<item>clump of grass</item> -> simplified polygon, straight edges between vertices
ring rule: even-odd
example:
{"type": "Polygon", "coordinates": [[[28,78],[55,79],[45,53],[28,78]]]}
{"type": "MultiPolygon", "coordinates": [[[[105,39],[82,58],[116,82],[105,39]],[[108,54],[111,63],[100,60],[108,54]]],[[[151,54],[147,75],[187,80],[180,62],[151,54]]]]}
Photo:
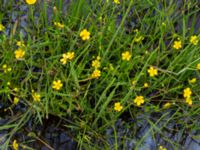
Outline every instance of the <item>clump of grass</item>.
{"type": "MultiPolygon", "coordinates": [[[[134,128],[132,135],[136,135],[139,129],[138,124],[145,120],[151,128],[142,137],[136,140],[134,147],[136,149],[140,147],[150,132],[154,135],[160,134],[167,147],[177,149],[181,147],[180,142],[184,138],[174,141],[163,134],[166,128],[171,131],[181,130],[182,136],[189,135],[193,138],[199,138],[191,132],[199,128],[199,102],[200,68],[200,55],[198,19],[200,9],[197,1],[184,2],[180,1],[174,2],[169,0],[159,1],[132,0],[128,1],[114,1],[110,0],[102,1],[98,0],[90,1],[75,0],[67,4],[61,0],[53,1],[19,2],[11,1],[4,1],[0,8],[2,12],[0,16],[0,35],[1,73],[0,77],[1,83],[1,107],[2,118],[9,120],[0,127],[0,131],[7,131],[1,139],[6,139],[0,147],[4,149],[21,147],[25,146],[31,149],[25,141],[14,140],[15,135],[29,122],[30,118],[34,118],[36,124],[43,124],[43,119],[48,119],[49,115],[53,115],[62,119],[67,118],[71,121],[63,126],[75,130],[77,135],[73,137],[77,142],[80,149],[101,148],[99,147],[118,149],[126,146],[126,142],[121,141],[116,123],[121,118],[126,122],[124,128],[130,129],[134,128]],[[107,143],[109,137],[105,133],[107,129],[113,129],[114,145],[107,143]],[[171,128],[167,126],[172,123],[182,128],[171,128]],[[155,113],[157,120],[153,120],[148,116],[155,113]],[[136,124],[128,123],[129,119],[136,120],[136,124]],[[138,116],[143,116],[142,121],[138,116]],[[12,15],[17,16],[12,19],[12,15]],[[23,11],[17,8],[25,9],[23,11]]],[[[155,139],[159,148],[160,143],[155,139]]]]}

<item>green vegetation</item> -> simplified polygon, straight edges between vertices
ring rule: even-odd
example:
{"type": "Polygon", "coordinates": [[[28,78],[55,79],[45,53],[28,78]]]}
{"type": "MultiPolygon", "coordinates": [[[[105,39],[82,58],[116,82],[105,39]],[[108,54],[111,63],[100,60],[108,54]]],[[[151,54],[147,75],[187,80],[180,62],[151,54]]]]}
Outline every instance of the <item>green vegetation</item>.
{"type": "Polygon", "coordinates": [[[180,149],[182,141],[188,136],[195,140],[199,140],[200,136],[193,133],[200,130],[200,46],[199,42],[200,34],[198,18],[200,18],[200,7],[196,0],[187,1],[157,0],[123,0],[118,3],[111,0],[74,0],[67,3],[63,0],[39,1],[31,5],[23,1],[10,0],[6,1],[0,0],[0,64],[1,68],[0,79],[0,124],[0,144],[0,149],[16,149],[21,148],[33,150],[29,143],[39,141],[52,150],[51,143],[44,142],[38,133],[33,130],[25,135],[32,138],[28,141],[16,138],[16,134],[22,133],[30,120],[34,122],[32,129],[39,125],[43,125],[45,120],[52,116],[56,117],[63,121],[62,126],[64,132],[75,131],[72,137],[77,143],[79,149],[127,149],[127,138],[133,138],[137,135],[139,128],[138,124],[142,124],[145,120],[150,127],[141,138],[136,138],[133,149],[139,149],[150,132],[151,133],[158,149],[160,144],[170,149],[180,149]],[[121,134],[116,125],[117,120],[123,120],[124,129],[130,129],[131,137],[121,134]],[[163,133],[166,131],[180,134],[182,138],[175,140],[170,138],[163,133]],[[157,143],[156,138],[157,133],[167,145],[157,143]],[[113,131],[112,135],[105,134],[109,128],[113,131]],[[109,137],[113,139],[112,146],[108,141],[109,137]],[[173,127],[168,125],[174,123],[173,127]]]}

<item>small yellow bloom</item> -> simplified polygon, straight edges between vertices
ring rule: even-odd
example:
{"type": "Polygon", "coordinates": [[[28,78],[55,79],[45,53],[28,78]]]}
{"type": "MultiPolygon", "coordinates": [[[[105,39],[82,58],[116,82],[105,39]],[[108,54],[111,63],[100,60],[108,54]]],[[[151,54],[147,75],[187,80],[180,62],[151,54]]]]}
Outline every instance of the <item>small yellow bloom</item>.
{"type": "Polygon", "coordinates": [[[124,60],[129,61],[131,57],[131,55],[129,51],[126,51],[122,53],[122,60],[124,60]]]}
{"type": "Polygon", "coordinates": [[[184,98],[190,98],[192,93],[191,89],[188,87],[183,90],[183,94],[184,98]]]}
{"type": "Polygon", "coordinates": [[[7,82],[7,85],[10,86],[12,84],[9,82],[7,82]]]}
{"type": "Polygon", "coordinates": [[[178,49],[182,48],[182,42],[179,40],[175,41],[174,40],[173,48],[174,48],[178,50],[178,49]]]}
{"type": "Polygon", "coordinates": [[[54,25],[59,28],[64,28],[64,24],[62,24],[59,22],[54,22],[54,25]]]}
{"type": "Polygon", "coordinates": [[[135,100],[134,98],[134,103],[138,106],[139,106],[144,103],[144,97],[142,96],[136,96],[135,100]]]}
{"type": "Polygon", "coordinates": [[[189,80],[188,79],[189,83],[193,84],[197,82],[197,79],[195,78],[193,78],[189,80]]]}
{"type": "Polygon", "coordinates": [[[168,149],[162,146],[159,146],[159,149],[157,150],[166,150],[168,149]]]}
{"type": "Polygon", "coordinates": [[[133,87],[134,86],[136,85],[136,81],[134,79],[132,82],[133,87]]]}
{"type": "Polygon", "coordinates": [[[0,31],[3,31],[5,28],[2,23],[1,25],[0,23],[0,31]]]}
{"type": "Polygon", "coordinates": [[[41,95],[39,93],[33,92],[32,95],[33,100],[36,102],[40,102],[41,98],[41,95]]]}
{"type": "Polygon", "coordinates": [[[134,38],[134,42],[138,42],[136,43],[143,41],[144,39],[144,37],[140,35],[141,36],[137,36],[134,38]]]}
{"type": "Polygon", "coordinates": [[[13,150],[18,150],[19,146],[16,140],[14,140],[12,144],[13,150]]]}
{"type": "Polygon", "coordinates": [[[199,70],[200,70],[200,63],[196,65],[198,66],[196,67],[198,71],[199,70]]]}
{"type": "Polygon", "coordinates": [[[185,99],[187,104],[190,105],[192,105],[192,101],[191,97],[188,97],[185,99]]]}
{"type": "Polygon", "coordinates": [[[169,108],[171,105],[172,104],[168,102],[164,104],[163,107],[165,109],[169,108]]]}
{"type": "Polygon", "coordinates": [[[16,59],[22,59],[24,57],[25,53],[25,51],[21,49],[19,49],[14,52],[15,54],[16,59]]]}
{"type": "Polygon", "coordinates": [[[18,104],[19,100],[19,98],[15,97],[14,98],[13,104],[16,105],[18,104]]]}
{"type": "Polygon", "coordinates": [[[85,29],[80,32],[80,36],[82,39],[82,40],[86,41],[84,40],[89,40],[90,38],[90,33],[91,32],[87,31],[87,29],[85,29]]]}
{"type": "Polygon", "coordinates": [[[18,92],[19,90],[16,86],[13,90],[13,91],[18,92]]]}
{"type": "Polygon", "coordinates": [[[52,88],[56,90],[60,90],[61,89],[63,85],[61,81],[62,80],[57,80],[53,81],[53,83],[52,88]]]}
{"type": "Polygon", "coordinates": [[[120,1],[118,0],[113,0],[115,4],[120,4],[120,1]]]}
{"type": "Polygon", "coordinates": [[[25,45],[23,41],[17,41],[16,45],[19,47],[23,47],[24,49],[25,45]]]}
{"type": "Polygon", "coordinates": [[[190,38],[190,43],[194,44],[192,45],[197,45],[198,41],[198,39],[196,35],[192,36],[190,38]]]}
{"type": "Polygon", "coordinates": [[[91,77],[94,78],[99,78],[101,75],[101,71],[97,69],[95,69],[92,74],[91,77]]]}
{"type": "Polygon", "coordinates": [[[32,5],[36,3],[36,0],[26,0],[26,2],[28,5],[32,5]]]}
{"type": "Polygon", "coordinates": [[[116,102],[114,105],[114,110],[120,112],[123,108],[123,106],[119,103],[121,102],[116,102]]]}
{"type": "Polygon", "coordinates": [[[73,52],[67,52],[67,53],[62,55],[63,58],[60,59],[60,61],[63,65],[67,63],[68,60],[72,60],[75,56],[75,53],[73,52]]]}
{"type": "Polygon", "coordinates": [[[158,75],[158,70],[155,68],[151,66],[148,70],[148,72],[150,76],[150,77],[154,77],[154,76],[158,75]]]}
{"type": "Polygon", "coordinates": [[[13,69],[10,67],[8,67],[5,63],[2,68],[3,68],[4,72],[5,73],[9,72],[13,69]]]}
{"type": "Polygon", "coordinates": [[[150,87],[149,86],[149,84],[148,83],[144,83],[143,87],[146,88],[150,87]]]}
{"type": "Polygon", "coordinates": [[[98,69],[100,66],[100,61],[96,59],[97,60],[93,60],[92,63],[92,67],[95,67],[93,68],[98,69]]]}

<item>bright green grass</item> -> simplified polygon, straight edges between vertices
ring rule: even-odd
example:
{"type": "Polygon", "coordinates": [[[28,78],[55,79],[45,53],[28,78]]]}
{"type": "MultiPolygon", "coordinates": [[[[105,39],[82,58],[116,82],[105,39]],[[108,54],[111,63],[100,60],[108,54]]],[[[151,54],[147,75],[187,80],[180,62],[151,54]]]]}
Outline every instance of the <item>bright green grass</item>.
{"type": "MultiPolygon", "coordinates": [[[[73,0],[67,7],[67,11],[61,11],[67,5],[61,0],[57,0],[29,6],[28,5],[27,26],[22,29],[28,34],[26,39],[20,29],[20,18],[14,22],[11,22],[11,13],[17,13],[19,16],[25,13],[16,9],[21,5],[27,5],[22,1],[17,3],[13,0],[1,2],[0,8],[1,12],[0,17],[6,29],[10,26],[10,33],[6,37],[5,32],[1,32],[0,37],[0,67],[6,64],[12,67],[12,71],[6,74],[1,71],[0,78],[0,92],[1,98],[0,103],[8,103],[7,112],[11,113],[16,106],[13,105],[13,99],[15,96],[20,98],[20,103],[23,103],[28,109],[24,112],[14,113],[7,124],[0,126],[0,132],[9,129],[9,133],[5,135],[7,139],[4,145],[0,145],[1,149],[7,149],[12,145],[13,137],[27,123],[31,117],[35,118],[35,123],[42,124],[44,118],[48,118],[50,114],[64,119],[69,118],[71,123],[65,125],[66,127],[76,130],[78,134],[74,138],[78,143],[80,149],[84,148],[89,149],[109,149],[109,145],[106,140],[105,133],[106,129],[113,128],[115,136],[115,143],[113,149],[118,149],[116,121],[120,118],[135,118],[144,114],[150,114],[154,112],[162,114],[160,118],[156,122],[152,122],[148,117],[144,118],[151,126],[148,132],[158,133],[162,135],[162,129],[167,127],[169,122],[173,121],[182,126],[184,128],[179,132],[190,134],[192,130],[199,130],[200,98],[200,72],[196,68],[197,64],[200,63],[200,46],[191,44],[189,39],[193,35],[197,35],[199,40],[200,34],[199,26],[195,28],[199,16],[200,10],[196,0],[185,2],[180,6],[175,2],[171,0],[163,0],[160,6],[160,0],[124,0],[118,5],[114,4],[111,0],[91,0],[91,5],[88,1],[78,0],[73,0]],[[96,56],[101,56],[101,76],[97,79],[90,79],[93,69],[91,65],[96,56]],[[16,41],[24,41],[26,54],[24,59],[19,61],[15,59],[14,51],[17,50],[16,41]],[[60,62],[62,54],[70,51],[75,51],[75,58],[64,66],[60,62]],[[192,96],[193,104],[190,106],[186,104],[183,95],[183,91],[186,87],[190,87],[192,91],[192,96]],[[63,84],[63,88],[59,91],[52,90],[52,84],[55,79],[60,79],[63,84]],[[136,106],[132,100],[138,95],[142,95],[145,99],[145,103],[140,107],[136,106]],[[86,41],[82,41],[79,35],[83,29],[87,29],[91,34],[91,38],[86,41]],[[147,71],[150,66],[155,66],[158,70],[158,76],[151,78],[147,71]],[[33,102],[31,95],[33,89],[41,94],[41,102],[33,102]],[[121,54],[125,51],[129,51],[132,54],[131,61],[122,61],[121,54]],[[169,108],[175,111],[167,120],[168,110],[161,107],[168,102],[173,105],[169,108]],[[179,37],[182,42],[182,48],[178,50],[173,48],[173,44],[179,37]],[[120,102],[123,106],[123,110],[117,113],[114,109],[114,102],[120,102]],[[54,22],[60,22],[65,25],[64,29],[60,29],[54,26],[54,22]],[[54,6],[58,9],[52,13],[51,21],[48,18],[49,14],[46,10],[53,10],[54,6]],[[188,79],[197,78],[197,82],[193,84],[188,83],[188,79]],[[165,120],[165,124],[161,128],[157,126],[161,120],[165,120]],[[144,37],[143,41],[137,42],[134,40],[140,36],[144,37]],[[144,89],[143,85],[146,81],[149,85],[148,89],[144,89]],[[89,139],[94,139],[102,145],[94,143],[89,139]],[[17,92],[12,91],[16,86],[20,90],[17,92]],[[33,67],[39,68],[39,72],[33,71],[33,67]],[[38,18],[33,18],[35,13],[38,18]],[[132,85],[132,81],[135,81],[135,85],[132,85]],[[7,86],[8,81],[11,85],[7,86]],[[110,66],[112,63],[113,69],[110,66]]],[[[173,149],[179,149],[179,143],[168,138],[163,135],[163,139],[172,145],[173,149]]],[[[141,145],[145,136],[137,141],[136,149],[141,145]]],[[[128,124],[123,128],[128,128],[135,125],[128,124]]],[[[133,134],[137,133],[137,129],[133,131],[133,134]]],[[[193,138],[199,138],[199,136],[193,138]]]]}

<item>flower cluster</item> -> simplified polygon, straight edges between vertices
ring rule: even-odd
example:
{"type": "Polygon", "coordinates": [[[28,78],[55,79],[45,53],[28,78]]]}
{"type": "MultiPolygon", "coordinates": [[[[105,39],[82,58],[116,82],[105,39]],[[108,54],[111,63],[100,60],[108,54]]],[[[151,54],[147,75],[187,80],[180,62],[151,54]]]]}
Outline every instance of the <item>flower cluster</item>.
{"type": "Polygon", "coordinates": [[[197,45],[198,41],[198,39],[196,35],[194,35],[190,37],[190,43],[194,45],[197,45]]]}
{"type": "Polygon", "coordinates": [[[6,73],[13,71],[12,70],[12,68],[7,66],[7,64],[4,64],[2,68],[3,68],[5,74],[6,73]]]}
{"type": "Polygon", "coordinates": [[[73,52],[68,52],[65,54],[66,53],[63,54],[61,60],[60,58],[60,62],[64,65],[66,64],[68,60],[70,60],[74,59],[75,55],[75,53],[73,52]]]}
{"type": "Polygon", "coordinates": [[[17,44],[18,48],[19,49],[15,50],[14,54],[15,52],[15,58],[18,60],[23,59],[25,55],[25,49],[24,51],[25,46],[24,42],[20,41],[17,41],[17,44]]]}
{"type": "Polygon", "coordinates": [[[187,104],[192,105],[192,101],[191,97],[192,93],[191,89],[188,87],[184,89],[183,92],[183,97],[184,97],[187,104]]]}
{"type": "Polygon", "coordinates": [[[64,28],[64,24],[63,24],[59,22],[54,22],[54,25],[59,28],[61,29],[64,28]]]}
{"type": "Polygon", "coordinates": [[[100,68],[101,64],[100,61],[101,57],[99,56],[97,56],[95,60],[92,61],[92,66],[94,69],[94,70],[91,76],[93,78],[99,78],[101,76],[101,72],[99,68],[100,68]]]}

